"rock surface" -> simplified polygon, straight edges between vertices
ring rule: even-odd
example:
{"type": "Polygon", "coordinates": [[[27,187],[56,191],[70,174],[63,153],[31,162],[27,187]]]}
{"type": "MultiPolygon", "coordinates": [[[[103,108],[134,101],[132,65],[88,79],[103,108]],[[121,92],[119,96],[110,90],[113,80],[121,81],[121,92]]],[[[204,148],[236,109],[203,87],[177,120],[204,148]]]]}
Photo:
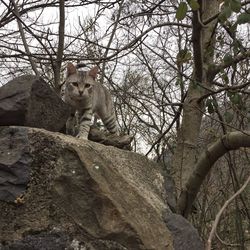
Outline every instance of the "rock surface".
{"type": "Polygon", "coordinates": [[[17,125],[33,127],[42,128],[52,131],[61,131],[65,124],[70,112],[69,108],[56,94],[43,79],[32,75],[25,75],[16,78],[6,84],[0,88],[0,125],[17,125]]]}
{"type": "Polygon", "coordinates": [[[178,214],[167,214],[165,218],[165,221],[168,228],[170,230],[173,237],[173,245],[174,249],[183,250],[189,249],[196,250],[204,249],[204,245],[202,241],[201,241],[199,237],[198,232],[185,218],[178,214]]]}
{"type": "MultiPolygon", "coordinates": [[[[22,189],[12,193],[12,199],[6,200],[4,194],[0,198],[0,245],[0,250],[45,249],[57,250],[61,249],[104,250],[161,250],[171,249],[180,250],[185,248],[197,250],[201,249],[199,244],[194,245],[193,241],[201,242],[196,234],[191,243],[189,236],[193,229],[185,219],[177,218],[168,208],[165,201],[164,182],[159,165],[138,154],[130,152],[61,134],[39,129],[11,126],[13,127],[0,127],[0,140],[3,144],[0,149],[0,161],[10,168],[0,173],[1,184],[8,192],[13,186],[7,186],[5,180],[13,165],[28,172],[26,181],[22,185],[22,189]],[[11,145],[15,145],[11,158],[6,156],[8,152],[12,152],[11,145]],[[9,161],[12,164],[7,163],[7,159],[14,159],[9,161]],[[176,243],[181,240],[181,244],[176,243]]],[[[18,186],[11,175],[12,185],[18,186]]]]}
{"type": "Polygon", "coordinates": [[[28,184],[30,180],[30,169],[32,158],[28,148],[29,143],[27,133],[23,132],[26,130],[20,127],[19,129],[11,128],[7,130],[0,130],[0,200],[8,202],[15,202],[17,198],[21,196],[26,190],[28,184]]]}

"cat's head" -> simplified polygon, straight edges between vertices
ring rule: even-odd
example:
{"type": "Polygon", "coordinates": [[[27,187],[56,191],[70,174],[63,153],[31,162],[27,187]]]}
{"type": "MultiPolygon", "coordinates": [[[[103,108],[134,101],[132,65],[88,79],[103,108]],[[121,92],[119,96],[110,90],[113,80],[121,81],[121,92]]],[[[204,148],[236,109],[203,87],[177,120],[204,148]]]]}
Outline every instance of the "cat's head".
{"type": "Polygon", "coordinates": [[[68,63],[67,68],[67,75],[65,83],[66,83],[66,88],[71,97],[78,99],[83,99],[87,97],[91,94],[93,85],[95,85],[95,81],[98,73],[98,67],[96,66],[91,69],[88,71],[78,71],[76,67],[71,63],[68,63]]]}

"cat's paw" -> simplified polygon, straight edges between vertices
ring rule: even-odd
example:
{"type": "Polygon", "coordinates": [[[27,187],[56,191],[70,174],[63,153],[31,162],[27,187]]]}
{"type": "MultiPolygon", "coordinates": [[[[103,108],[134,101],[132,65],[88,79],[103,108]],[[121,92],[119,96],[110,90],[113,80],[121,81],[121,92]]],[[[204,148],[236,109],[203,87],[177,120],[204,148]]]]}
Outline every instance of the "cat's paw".
{"type": "Polygon", "coordinates": [[[88,134],[86,133],[78,133],[76,136],[76,138],[88,140],[88,134]]]}

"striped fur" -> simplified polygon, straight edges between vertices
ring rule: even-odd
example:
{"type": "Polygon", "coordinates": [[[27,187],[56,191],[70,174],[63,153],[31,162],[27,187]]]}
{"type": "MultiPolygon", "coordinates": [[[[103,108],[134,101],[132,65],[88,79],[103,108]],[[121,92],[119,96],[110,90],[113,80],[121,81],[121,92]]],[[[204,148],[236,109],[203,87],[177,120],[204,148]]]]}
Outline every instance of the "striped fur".
{"type": "Polygon", "coordinates": [[[115,115],[112,101],[111,96],[108,90],[103,86],[95,81],[99,69],[95,67],[88,71],[78,71],[76,67],[70,62],[67,67],[67,77],[65,81],[64,85],[62,89],[63,96],[62,97],[65,102],[69,104],[72,108],[71,116],[68,119],[66,126],[66,134],[77,135],[78,138],[82,138],[87,139],[89,133],[92,117],[94,115],[102,120],[103,123],[110,133],[114,134],[117,133],[116,119],[115,115]]]}

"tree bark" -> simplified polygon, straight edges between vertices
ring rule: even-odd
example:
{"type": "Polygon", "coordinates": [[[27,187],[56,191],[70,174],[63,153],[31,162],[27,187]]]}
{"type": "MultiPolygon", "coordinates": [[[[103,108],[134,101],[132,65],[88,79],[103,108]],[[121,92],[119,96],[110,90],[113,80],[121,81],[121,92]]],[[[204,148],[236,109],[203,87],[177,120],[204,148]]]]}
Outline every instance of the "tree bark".
{"type": "Polygon", "coordinates": [[[60,0],[59,11],[60,15],[59,26],[59,36],[57,52],[57,56],[55,64],[53,68],[54,72],[54,81],[55,89],[57,93],[60,93],[60,78],[62,61],[63,57],[64,45],[65,27],[65,0],[60,0]]]}
{"type": "Polygon", "coordinates": [[[183,117],[181,127],[178,133],[178,139],[173,161],[173,169],[177,174],[175,177],[177,188],[179,192],[185,184],[189,177],[197,160],[197,140],[200,133],[200,129],[204,107],[204,102],[198,100],[206,93],[206,89],[211,87],[212,77],[208,75],[208,71],[209,65],[213,64],[213,52],[211,49],[214,42],[214,30],[216,26],[217,18],[205,26],[202,22],[202,20],[206,20],[210,17],[217,13],[219,5],[217,0],[212,0],[210,1],[199,1],[200,5],[200,9],[193,12],[193,21],[192,19],[193,33],[192,41],[193,43],[193,54],[194,62],[193,77],[189,84],[187,96],[183,106],[183,117]]]}

